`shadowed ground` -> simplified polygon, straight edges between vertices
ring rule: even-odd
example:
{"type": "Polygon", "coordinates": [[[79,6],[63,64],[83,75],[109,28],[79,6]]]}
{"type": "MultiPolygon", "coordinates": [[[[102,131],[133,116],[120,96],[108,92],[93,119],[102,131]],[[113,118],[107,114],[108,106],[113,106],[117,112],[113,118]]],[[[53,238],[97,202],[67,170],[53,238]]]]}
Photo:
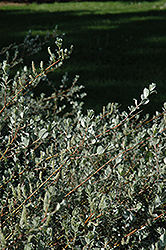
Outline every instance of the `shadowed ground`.
{"type": "MultiPolygon", "coordinates": [[[[47,5],[34,5],[12,7],[0,10],[0,15],[1,29],[0,27],[1,48],[15,41],[21,42],[25,34],[31,29],[34,35],[38,33],[42,36],[54,29],[55,25],[59,25],[59,33],[66,32],[64,45],[68,47],[74,43],[74,51],[70,60],[66,62],[62,69],[58,71],[54,78],[58,82],[61,75],[68,70],[70,79],[74,78],[74,74],[79,74],[80,78],[79,83],[84,85],[88,94],[86,101],[86,108],[94,108],[98,113],[103,106],[110,102],[117,102],[122,104],[125,109],[127,105],[132,105],[132,98],[139,98],[143,88],[153,82],[157,82],[158,95],[151,97],[152,101],[148,106],[148,112],[152,113],[156,110],[161,110],[162,103],[166,101],[166,61],[165,57],[166,53],[166,12],[164,8],[151,10],[139,8],[139,4],[134,8],[132,7],[128,13],[125,9],[111,9],[111,2],[109,13],[100,12],[96,3],[88,9],[83,9],[83,3],[80,3],[80,10],[77,2],[75,10],[65,11],[62,5],[53,4],[47,5]],[[56,5],[61,7],[56,10],[56,5]]],[[[46,62],[47,58],[47,54],[44,50],[36,60],[38,61],[44,57],[46,62]]]]}

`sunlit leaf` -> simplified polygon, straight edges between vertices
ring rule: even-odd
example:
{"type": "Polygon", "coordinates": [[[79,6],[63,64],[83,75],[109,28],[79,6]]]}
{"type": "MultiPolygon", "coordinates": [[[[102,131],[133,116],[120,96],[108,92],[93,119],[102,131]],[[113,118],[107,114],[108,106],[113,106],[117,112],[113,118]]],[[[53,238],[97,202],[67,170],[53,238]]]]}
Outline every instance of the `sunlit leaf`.
{"type": "Polygon", "coordinates": [[[98,156],[99,155],[103,154],[105,150],[102,146],[98,146],[97,151],[98,156]]]}

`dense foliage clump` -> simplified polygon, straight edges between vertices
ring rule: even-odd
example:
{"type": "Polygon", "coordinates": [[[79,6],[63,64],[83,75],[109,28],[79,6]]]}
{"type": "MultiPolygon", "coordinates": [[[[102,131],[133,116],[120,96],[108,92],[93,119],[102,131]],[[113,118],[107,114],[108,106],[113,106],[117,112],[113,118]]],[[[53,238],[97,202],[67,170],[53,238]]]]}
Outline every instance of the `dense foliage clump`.
{"type": "Polygon", "coordinates": [[[70,57],[72,49],[62,49],[62,38],[55,36],[55,51],[48,46],[49,60],[48,65],[44,65],[43,61],[37,66],[33,60],[31,67],[24,65],[24,55],[37,53],[40,49],[36,39],[31,38],[29,34],[21,45],[12,45],[3,49],[1,53],[2,59],[0,66],[0,95],[1,99],[0,110],[0,172],[1,176],[0,185],[0,210],[1,214],[0,237],[0,243],[1,249],[164,249],[166,242],[166,192],[166,131],[166,105],[164,104],[163,113],[156,112],[155,116],[149,121],[148,113],[144,118],[140,119],[141,107],[149,102],[149,95],[155,92],[156,84],[152,83],[149,87],[144,89],[139,102],[134,98],[134,105],[128,107],[130,112],[120,112],[118,103],[110,103],[96,116],[93,110],[88,110],[84,115],[82,111],[82,98],[86,95],[82,92],[83,86],[77,86],[77,75],[69,87],[67,73],[63,78],[59,86],[49,79],[49,73],[62,66],[64,60],[70,57]],[[32,90],[43,82],[53,88],[52,96],[47,96],[43,93],[37,98],[32,90]]]}

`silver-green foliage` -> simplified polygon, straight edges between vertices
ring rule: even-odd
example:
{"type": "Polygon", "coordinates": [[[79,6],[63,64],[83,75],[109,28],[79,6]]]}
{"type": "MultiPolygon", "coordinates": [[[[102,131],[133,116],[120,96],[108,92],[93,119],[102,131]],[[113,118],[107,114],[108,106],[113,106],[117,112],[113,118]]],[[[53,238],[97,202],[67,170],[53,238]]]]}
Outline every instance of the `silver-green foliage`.
{"type": "MultiPolygon", "coordinates": [[[[156,84],[152,83],[149,87],[144,89],[140,102],[134,99],[135,104],[129,107],[129,112],[120,112],[117,103],[109,103],[98,116],[91,109],[84,115],[82,111],[81,99],[85,96],[80,90],[84,87],[75,85],[79,77],[75,77],[71,86],[67,88],[67,75],[65,75],[59,88],[52,82],[55,91],[49,98],[43,94],[38,98],[34,98],[33,89],[43,81],[50,83],[49,72],[61,66],[64,60],[71,55],[71,50],[62,49],[62,38],[56,37],[56,47],[55,52],[48,48],[50,58],[49,65],[44,65],[43,60],[37,68],[33,60],[31,67],[24,66],[13,74],[13,68],[24,59],[19,58],[19,46],[15,47],[14,56],[10,51],[12,47],[8,47],[2,51],[7,57],[0,63],[0,96],[1,100],[0,109],[0,172],[1,176],[0,185],[0,209],[1,213],[0,242],[1,249],[65,249],[164,249],[166,242],[166,223],[165,219],[166,207],[166,135],[165,130],[166,122],[165,113],[166,107],[163,107],[163,114],[158,113],[149,121],[147,116],[140,120],[140,107],[148,102],[149,95],[155,91],[156,84]]],[[[31,50],[33,41],[29,35],[24,41],[27,51],[31,50]]],[[[38,52],[36,45],[33,52],[38,52]]]]}

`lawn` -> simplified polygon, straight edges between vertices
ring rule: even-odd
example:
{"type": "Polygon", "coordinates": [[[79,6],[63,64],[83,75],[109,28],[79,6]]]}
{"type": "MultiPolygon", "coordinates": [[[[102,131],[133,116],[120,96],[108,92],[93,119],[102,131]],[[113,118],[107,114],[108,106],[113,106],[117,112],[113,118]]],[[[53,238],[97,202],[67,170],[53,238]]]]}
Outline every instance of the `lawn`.
{"type": "MultiPolygon", "coordinates": [[[[151,114],[156,110],[161,111],[161,106],[166,100],[166,14],[166,8],[165,1],[137,2],[122,2],[118,1],[112,2],[73,2],[67,3],[16,5],[0,5],[0,48],[14,42],[21,42],[30,28],[33,35],[39,34],[41,37],[50,32],[58,25],[58,34],[65,33],[65,38],[64,45],[68,47],[72,44],[74,45],[74,51],[71,59],[67,61],[61,70],[57,71],[54,77],[55,83],[59,81],[59,77],[67,71],[71,80],[76,74],[80,75],[79,84],[83,84],[88,95],[85,100],[85,108],[93,108],[98,112],[109,102],[118,102],[125,108],[132,103],[132,98],[138,98],[143,88],[149,85],[149,83],[156,82],[158,94],[153,96],[147,109],[151,114]]],[[[47,52],[43,51],[40,55],[42,59],[47,60],[47,52]]],[[[50,45],[54,50],[54,44],[50,45]]]]}

